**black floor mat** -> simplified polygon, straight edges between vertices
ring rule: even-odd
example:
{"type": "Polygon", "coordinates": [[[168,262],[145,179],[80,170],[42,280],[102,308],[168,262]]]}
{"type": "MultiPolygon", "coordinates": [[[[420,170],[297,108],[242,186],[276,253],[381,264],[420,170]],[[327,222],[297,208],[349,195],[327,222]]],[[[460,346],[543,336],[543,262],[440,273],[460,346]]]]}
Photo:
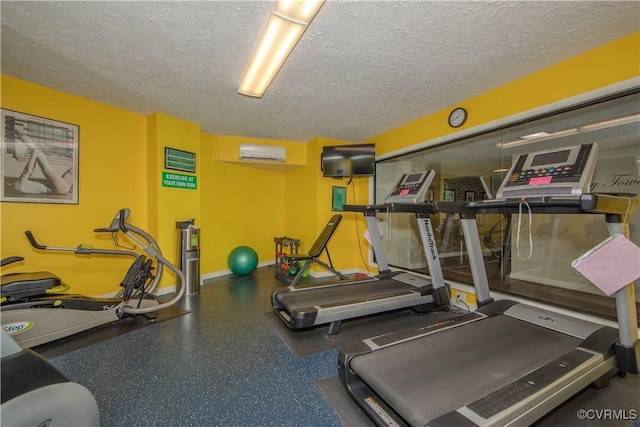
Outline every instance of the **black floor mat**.
{"type": "Polygon", "coordinates": [[[376,425],[373,422],[359,407],[350,397],[341,382],[338,376],[335,376],[314,381],[344,426],[353,427],[372,427],[376,425]]]}
{"type": "Polygon", "coordinates": [[[326,351],[340,347],[350,341],[360,340],[387,333],[443,320],[458,315],[451,312],[439,311],[427,313],[416,313],[409,309],[379,314],[344,321],[338,335],[334,339],[328,336],[328,325],[321,325],[311,329],[299,330],[289,330],[283,322],[274,311],[265,312],[265,316],[276,331],[283,339],[295,355],[301,357],[326,351]]]}
{"type": "Polygon", "coordinates": [[[113,338],[144,327],[190,313],[189,311],[177,306],[171,306],[154,313],[155,319],[151,319],[144,316],[139,316],[122,319],[90,329],[68,337],[34,347],[31,349],[47,359],[49,359],[63,355],[70,352],[108,339],[113,338]]]}

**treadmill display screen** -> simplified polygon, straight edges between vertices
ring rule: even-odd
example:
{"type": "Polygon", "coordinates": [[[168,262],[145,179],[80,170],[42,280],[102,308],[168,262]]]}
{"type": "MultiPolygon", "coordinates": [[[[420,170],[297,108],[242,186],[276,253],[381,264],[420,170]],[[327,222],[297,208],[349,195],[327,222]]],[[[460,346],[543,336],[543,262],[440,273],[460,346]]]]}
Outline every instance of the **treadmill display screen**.
{"type": "Polygon", "coordinates": [[[518,155],[510,170],[497,193],[497,198],[514,198],[552,196],[564,196],[576,197],[588,190],[595,166],[598,148],[596,142],[553,149],[518,155]]]}
{"type": "Polygon", "coordinates": [[[531,166],[536,166],[554,164],[559,164],[564,163],[568,160],[571,150],[561,150],[563,151],[558,151],[536,155],[532,161],[531,166]]]}
{"type": "Polygon", "coordinates": [[[424,201],[425,195],[435,175],[435,171],[431,170],[406,173],[400,177],[385,199],[385,203],[420,203],[424,201]]]}
{"type": "Polygon", "coordinates": [[[412,174],[408,175],[404,182],[405,183],[411,183],[420,181],[424,174],[420,173],[416,173],[418,174],[412,174]]]}

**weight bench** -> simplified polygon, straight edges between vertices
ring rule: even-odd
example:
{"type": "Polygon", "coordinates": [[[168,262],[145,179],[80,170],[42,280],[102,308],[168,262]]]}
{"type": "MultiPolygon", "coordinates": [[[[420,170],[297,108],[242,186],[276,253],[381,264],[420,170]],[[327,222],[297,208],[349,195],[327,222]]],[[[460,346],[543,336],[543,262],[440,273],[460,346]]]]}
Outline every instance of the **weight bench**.
{"type": "Polygon", "coordinates": [[[283,256],[283,262],[301,265],[290,286],[294,286],[300,281],[304,274],[313,264],[317,264],[329,271],[343,280],[348,278],[334,268],[328,250],[327,245],[342,219],[342,214],[335,214],[329,221],[317,239],[309,250],[308,254],[292,254],[283,256]],[[325,250],[329,261],[329,265],[318,259],[325,250]],[[302,265],[305,260],[306,262],[302,265]]]}

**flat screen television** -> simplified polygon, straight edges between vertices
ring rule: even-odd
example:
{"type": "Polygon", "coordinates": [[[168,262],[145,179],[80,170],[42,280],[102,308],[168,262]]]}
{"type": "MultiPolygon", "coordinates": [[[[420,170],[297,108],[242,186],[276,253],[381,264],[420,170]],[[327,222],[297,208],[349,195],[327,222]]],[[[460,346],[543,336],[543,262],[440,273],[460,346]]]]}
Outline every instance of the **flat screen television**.
{"type": "Polygon", "coordinates": [[[371,176],[375,175],[375,144],[356,144],[352,145],[332,146],[324,146],[321,158],[321,168],[324,177],[332,177],[336,178],[358,176],[371,176]]]}

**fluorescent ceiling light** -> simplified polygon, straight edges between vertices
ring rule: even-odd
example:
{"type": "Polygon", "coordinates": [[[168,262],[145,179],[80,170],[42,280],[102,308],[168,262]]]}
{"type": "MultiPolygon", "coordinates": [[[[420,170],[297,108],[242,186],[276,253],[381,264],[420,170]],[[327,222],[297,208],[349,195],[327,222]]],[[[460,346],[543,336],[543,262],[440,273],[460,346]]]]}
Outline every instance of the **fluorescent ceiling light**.
{"type": "Polygon", "coordinates": [[[495,144],[500,148],[509,148],[523,145],[536,142],[540,142],[544,141],[558,138],[573,135],[581,133],[578,128],[571,128],[573,129],[568,129],[551,133],[543,132],[540,133],[546,135],[535,138],[530,137],[526,138],[522,137],[518,140],[505,143],[501,143],[495,144]]]}
{"type": "Polygon", "coordinates": [[[622,125],[640,121],[640,114],[633,114],[635,115],[626,116],[586,125],[581,126],[577,128],[572,128],[551,133],[545,132],[539,132],[523,136],[516,140],[505,143],[497,143],[496,146],[503,149],[510,148],[527,144],[544,141],[577,134],[589,132],[622,125]]]}
{"type": "Polygon", "coordinates": [[[274,14],[275,14],[300,23],[307,25],[311,22],[318,11],[324,2],[324,0],[278,0],[274,14]]]}
{"type": "Polygon", "coordinates": [[[269,86],[287,58],[316,14],[323,4],[325,0],[279,0],[259,41],[258,46],[251,59],[238,89],[239,94],[261,98],[269,86]]]}
{"type": "Polygon", "coordinates": [[[551,135],[550,133],[542,131],[543,132],[539,132],[523,136],[519,137],[526,140],[530,140],[537,139],[551,135]]]}
{"type": "Polygon", "coordinates": [[[636,121],[640,121],[640,114],[636,114],[634,115],[626,116],[613,119],[597,123],[581,126],[580,130],[584,132],[593,131],[621,125],[631,123],[636,121]]]}

